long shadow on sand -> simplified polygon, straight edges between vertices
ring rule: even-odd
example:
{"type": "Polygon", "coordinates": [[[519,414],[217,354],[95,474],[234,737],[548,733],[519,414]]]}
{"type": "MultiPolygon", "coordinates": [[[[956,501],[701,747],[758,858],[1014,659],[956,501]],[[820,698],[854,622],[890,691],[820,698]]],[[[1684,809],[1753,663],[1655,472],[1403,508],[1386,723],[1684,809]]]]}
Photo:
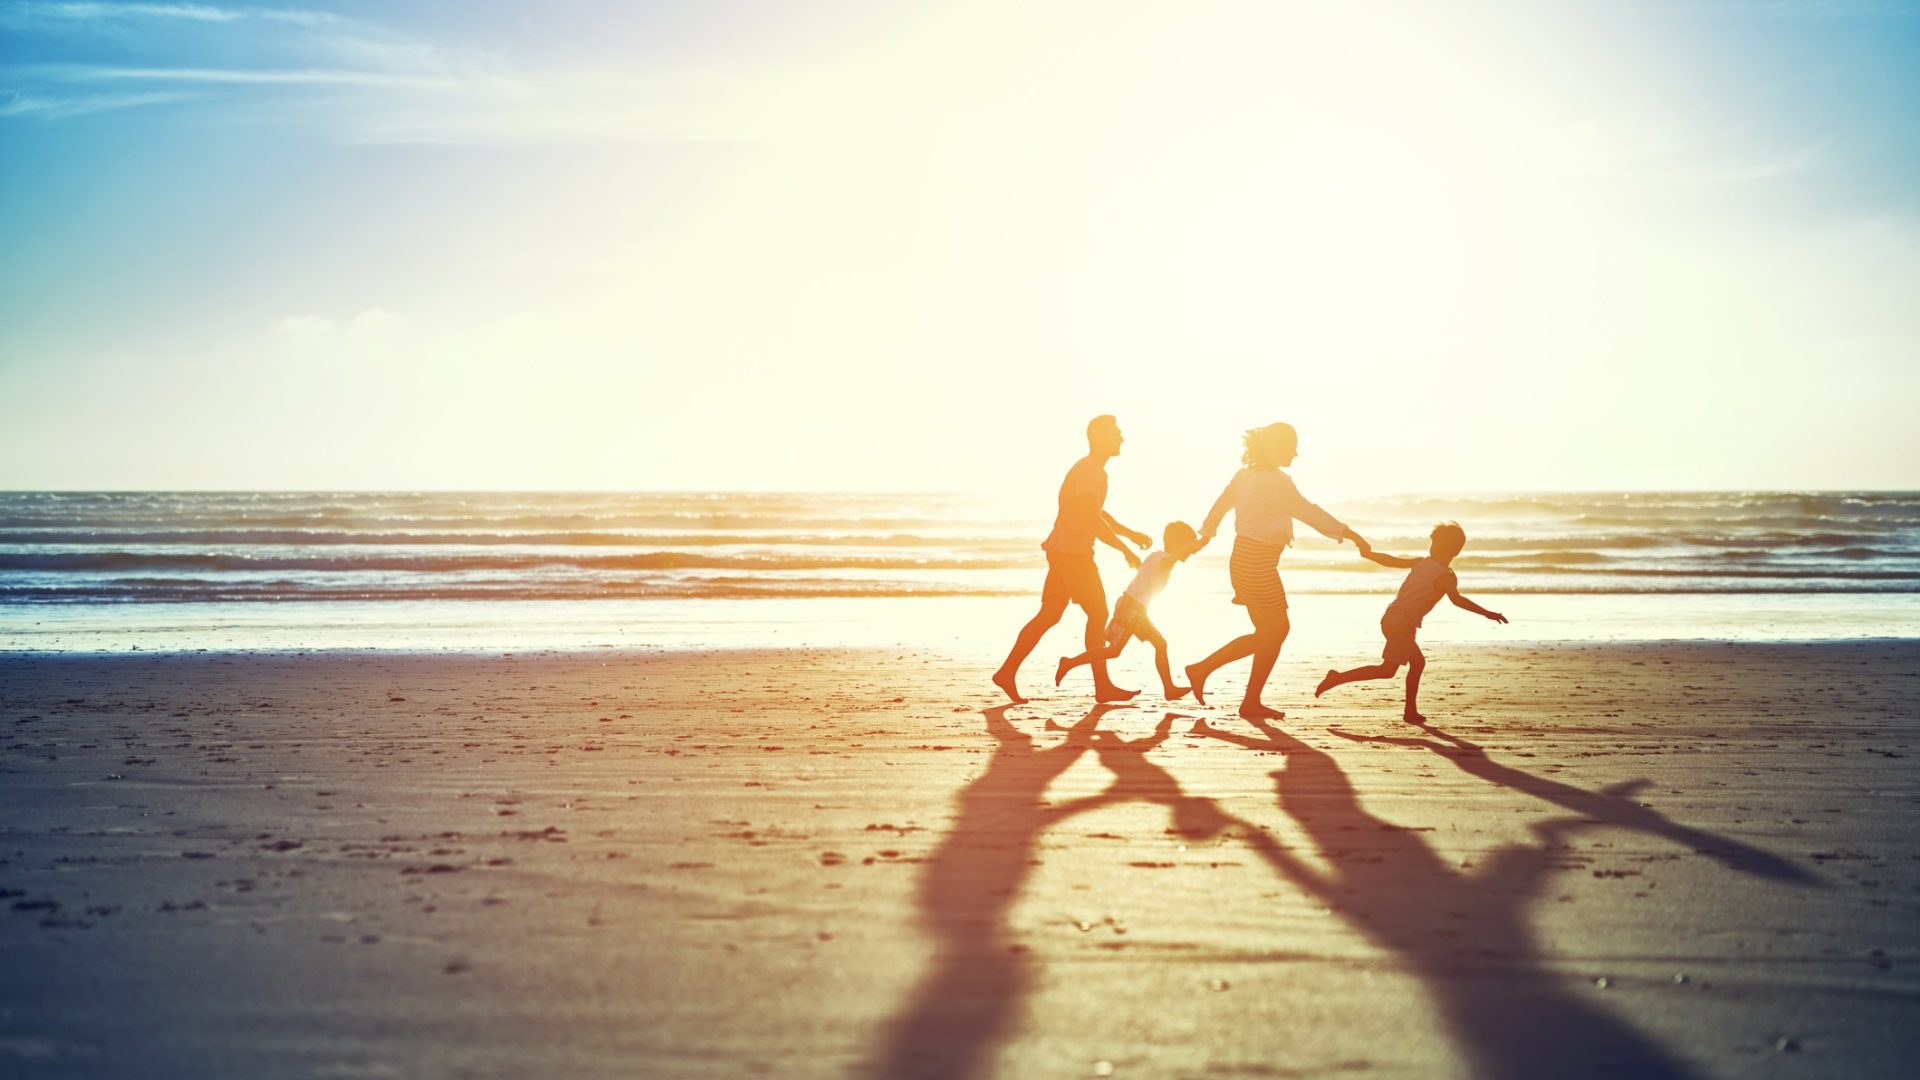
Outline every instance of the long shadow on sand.
{"type": "Polygon", "coordinates": [[[993,1055],[1015,1021],[1031,981],[1031,963],[1007,932],[1007,916],[1031,872],[1038,838],[1063,815],[1041,801],[1048,785],[1093,746],[1099,718],[1114,707],[1100,705],[1068,729],[1062,742],[1044,749],[1008,722],[1006,706],[985,710],[986,726],[997,745],[983,773],[959,793],[957,819],[930,857],[919,887],[919,906],[937,945],[932,970],[889,1034],[883,1060],[875,1070],[882,1077],[967,1077],[990,1070],[993,1055]]]}
{"type": "Polygon", "coordinates": [[[1233,828],[1259,855],[1377,944],[1397,954],[1423,983],[1465,1057],[1470,1075],[1507,1078],[1619,1075],[1662,1078],[1694,1075],[1683,1061],[1588,997],[1596,992],[1548,969],[1525,915],[1553,875],[1564,869],[1569,835],[1583,829],[1614,825],[1644,831],[1690,846],[1739,871],[1778,881],[1816,882],[1806,871],[1758,849],[1674,822],[1630,800],[1638,782],[1590,792],[1492,763],[1463,739],[1401,740],[1436,750],[1454,749],[1461,768],[1581,814],[1533,825],[1536,842],[1497,849],[1471,872],[1448,864],[1414,833],[1369,815],[1332,757],[1267,724],[1254,737],[1196,722],[1192,734],[1286,755],[1286,768],[1273,774],[1280,808],[1300,823],[1333,872],[1320,871],[1288,852],[1266,830],[1226,813],[1213,799],[1186,794],[1172,774],[1146,757],[1167,739],[1178,714],[1168,713],[1150,736],[1130,741],[1097,729],[1104,705],[1064,730],[1062,741],[1043,749],[1007,721],[1005,706],[984,713],[997,748],[982,774],[958,795],[958,819],[929,859],[919,892],[920,907],[937,944],[932,969],[888,1033],[877,1075],[949,1078],[985,1074],[1015,1024],[1032,980],[1031,961],[1008,933],[1007,918],[1031,872],[1040,835],[1073,814],[1132,800],[1164,805],[1182,837],[1205,838],[1233,828]],[[1091,749],[1115,779],[1103,792],[1056,806],[1041,802],[1048,785],[1091,749]]]}
{"type": "Polygon", "coordinates": [[[1499,848],[1472,871],[1453,867],[1413,833],[1369,815],[1332,757],[1268,725],[1257,723],[1259,738],[1213,728],[1201,722],[1193,732],[1252,749],[1280,751],[1287,755],[1285,768],[1273,773],[1280,807],[1301,825],[1333,870],[1325,873],[1289,854],[1264,833],[1251,834],[1249,842],[1285,876],[1319,898],[1369,939],[1397,954],[1423,982],[1477,1076],[1517,1078],[1592,1076],[1680,1077],[1694,1074],[1681,1060],[1586,996],[1595,992],[1549,970],[1525,914],[1564,859],[1565,839],[1576,830],[1614,824],[1640,828],[1689,843],[1735,868],[1778,880],[1805,880],[1805,874],[1764,852],[1673,823],[1625,798],[1631,784],[1592,793],[1503,768],[1500,781],[1586,815],[1584,820],[1555,819],[1532,827],[1538,842],[1499,848]]]}
{"type": "Polygon", "coordinates": [[[1649,782],[1636,780],[1592,791],[1531,774],[1493,760],[1480,746],[1429,725],[1422,728],[1431,738],[1354,735],[1333,727],[1328,733],[1352,742],[1425,748],[1448,760],[1467,774],[1556,805],[1592,822],[1657,836],[1709,857],[1734,870],[1775,881],[1817,887],[1823,884],[1818,876],[1771,853],[1734,840],[1678,823],[1631,798],[1649,782]]]}

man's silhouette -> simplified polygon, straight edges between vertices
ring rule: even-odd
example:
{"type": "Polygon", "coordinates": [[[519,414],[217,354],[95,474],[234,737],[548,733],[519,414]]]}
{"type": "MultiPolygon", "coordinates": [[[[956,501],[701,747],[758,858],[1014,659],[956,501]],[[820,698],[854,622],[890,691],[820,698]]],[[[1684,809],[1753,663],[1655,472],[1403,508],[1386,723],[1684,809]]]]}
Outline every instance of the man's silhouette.
{"type": "Polygon", "coordinates": [[[1069,601],[1078,605],[1086,615],[1085,651],[1099,657],[1088,662],[1095,680],[1096,699],[1101,702],[1125,700],[1136,692],[1117,688],[1109,679],[1104,652],[1108,608],[1103,586],[1093,555],[1093,543],[1097,538],[1122,552],[1131,567],[1138,567],[1140,559],[1122,543],[1122,536],[1144,549],[1151,545],[1151,537],[1122,526],[1103,510],[1107,489],[1106,461],[1118,455],[1124,441],[1116,419],[1109,414],[1094,418],[1086,428],[1090,452],[1069,470],[1059,492],[1056,522],[1043,547],[1047,553],[1048,569],[1038,613],[1022,628],[1010,652],[992,680],[1015,703],[1025,702],[1017,688],[1018,669],[1046,632],[1059,621],[1069,601]]]}

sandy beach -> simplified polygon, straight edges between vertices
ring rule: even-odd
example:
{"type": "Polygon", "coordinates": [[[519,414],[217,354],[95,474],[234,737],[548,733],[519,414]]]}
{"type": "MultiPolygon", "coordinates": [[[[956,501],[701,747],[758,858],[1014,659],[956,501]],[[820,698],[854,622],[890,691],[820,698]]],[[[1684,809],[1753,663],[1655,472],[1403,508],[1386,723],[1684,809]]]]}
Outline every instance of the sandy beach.
{"type": "Polygon", "coordinates": [[[1138,706],[1098,711],[1064,690],[996,710],[978,666],[905,650],[654,654],[8,657],[0,660],[0,1071],[12,1076],[1182,1076],[1905,1075],[1920,1047],[1920,843],[1912,829],[1920,645],[1513,647],[1433,650],[1426,731],[1404,725],[1384,684],[1301,702],[1320,657],[1285,656],[1269,701],[1289,703],[1289,719],[1264,731],[1219,708],[1138,706]]]}

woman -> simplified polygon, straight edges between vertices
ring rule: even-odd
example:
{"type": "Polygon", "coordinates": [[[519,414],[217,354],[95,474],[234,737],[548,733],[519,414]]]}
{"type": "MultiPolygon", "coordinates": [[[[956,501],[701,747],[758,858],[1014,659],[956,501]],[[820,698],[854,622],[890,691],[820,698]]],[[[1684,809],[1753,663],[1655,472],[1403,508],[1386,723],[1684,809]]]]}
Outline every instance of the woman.
{"type": "Polygon", "coordinates": [[[1246,719],[1277,720],[1285,714],[1261,703],[1262,691],[1289,631],[1286,596],[1277,570],[1281,552],[1292,543],[1295,518],[1331,538],[1365,544],[1361,537],[1318,506],[1304,498],[1282,467],[1291,465],[1297,453],[1297,432],[1287,423],[1275,423],[1245,432],[1242,468],[1219,496],[1206,518],[1199,537],[1203,545],[1212,539],[1228,510],[1234,511],[1236,536],[1229,564],[1235,603],[1245,606],[1255,630],[1236,638],[1201,661],[1185,669],[1196,700],[1204,705],[1204,680],[1218,668],[1251,654],[1254,661],[1238,715],[1246,719]]]}

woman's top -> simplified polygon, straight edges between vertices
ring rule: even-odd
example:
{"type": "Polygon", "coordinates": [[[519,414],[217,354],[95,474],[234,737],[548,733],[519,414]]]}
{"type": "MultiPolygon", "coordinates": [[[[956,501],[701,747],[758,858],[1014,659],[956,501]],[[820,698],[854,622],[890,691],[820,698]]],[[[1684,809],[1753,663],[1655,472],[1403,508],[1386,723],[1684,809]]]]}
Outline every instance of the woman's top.
{"type": "Polygon", "coordinates": [[[1343,539],[1347,531],[1346,526],[1301,494],[1288,474],[1276,468],[1248,466],[1237,473],[1212,507],[1199,533],[1203,542],[1214,536],[1226,512],[1230,509],[1235,513],[1235,535],[1284,547],[1293,541],[1293,521],[1297,518],[1333,540],[1343,539]]]}

